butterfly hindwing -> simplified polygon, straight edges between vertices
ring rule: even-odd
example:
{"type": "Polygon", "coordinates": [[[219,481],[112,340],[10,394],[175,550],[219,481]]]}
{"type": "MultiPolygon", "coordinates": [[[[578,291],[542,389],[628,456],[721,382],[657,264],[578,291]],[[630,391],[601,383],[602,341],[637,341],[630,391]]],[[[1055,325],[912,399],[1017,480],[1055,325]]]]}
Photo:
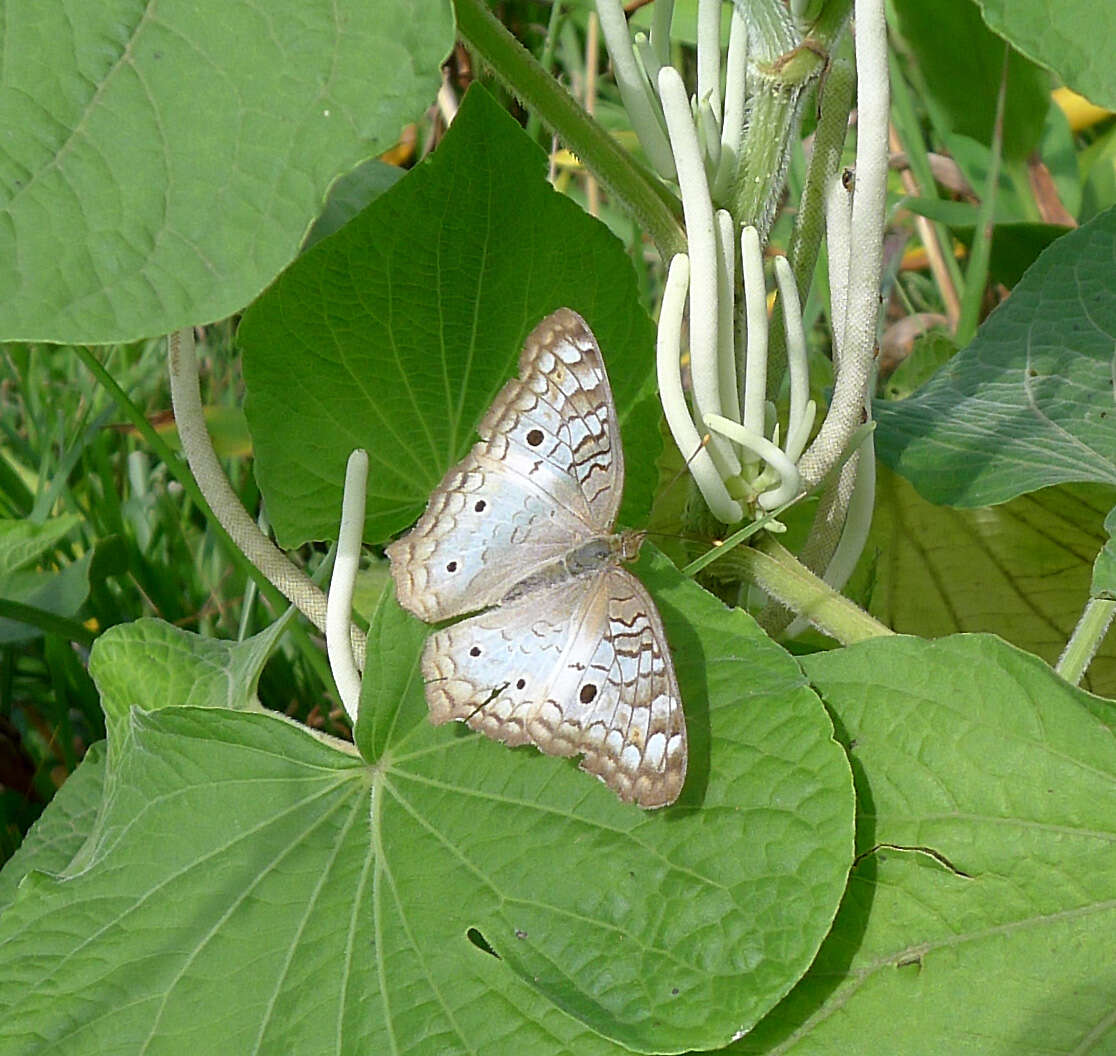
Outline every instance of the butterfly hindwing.
{"type": "Polygon", "coordinates": [[[463,621],[430,636],[423,654],[423,671],[432,721],[461,720],[490,737],[512,745],[531,743],[550,755],[584,755],[581,767],[599,777],[624,800],[652,808],[675,801],[686,772],[686,732],[680,697],[663,629],[652,600],[635,577],[620,567],[607,567],[595,575],[579,577],[463,621]]]}

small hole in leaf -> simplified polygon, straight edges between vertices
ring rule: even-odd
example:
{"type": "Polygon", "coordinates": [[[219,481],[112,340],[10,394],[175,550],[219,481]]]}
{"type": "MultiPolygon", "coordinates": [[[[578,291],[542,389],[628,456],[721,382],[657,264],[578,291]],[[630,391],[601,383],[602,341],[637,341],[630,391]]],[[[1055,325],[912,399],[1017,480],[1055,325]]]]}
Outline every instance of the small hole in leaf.
{"type": "Polygon", "coordinates": [[[537,446],[541,444],[544,438],[544,435],[542,431],[538,429],[532,429],[527,433],[526,440],[529,445],[533,446],[537,446]]]}
{"type": "Polygon", "coordinates": [[[495,952],[478,929],[470,927],[466,933],[468,939],[474,946],[497,959],[500,959],[499,955],[495,952]]]}

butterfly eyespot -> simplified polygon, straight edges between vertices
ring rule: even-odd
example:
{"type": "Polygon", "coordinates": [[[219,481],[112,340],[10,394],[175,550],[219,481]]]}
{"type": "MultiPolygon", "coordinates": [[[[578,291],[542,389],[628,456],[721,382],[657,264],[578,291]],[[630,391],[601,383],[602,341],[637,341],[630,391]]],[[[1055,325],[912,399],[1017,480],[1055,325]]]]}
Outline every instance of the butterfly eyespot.
{"type": "Polygon", "coordinates": [[[470,650],[470,655],[474,657],[479,657],[481,654],[481,649],[477,646],[473,646],[470,650]]]}
{"type": "Polygon", "coordinates": [[[524,689],[526,684],[525,679],[521,678],[516,681],[516,688],[520,690],[524,689]]]}
{"type": "Polygon", "coordinates": [[[579,695],[580,702],[587,704],[591,702],[597,694],[597,687],[592,684],[586,684],[582,686],[579,695]]]}
{"type": "Polygon", "coordinates": [[[537,446],[541,444],[544,438],[544,435],[542,431],[536,428],[529,431],[526,436],[527,443],[532,446],[537,446]]]}
{"type": "Polygon", "coordinates": [[[474,507],[475,512],[481,513],[486,508],[486,504],[485,500],[478,500],[474,507]]]}
{"type": "Polygon", "coordinates": [[[458,565],[456,561],[450,561],[446,566],[446,570],[451,573],[456,572],[458,565]]]}

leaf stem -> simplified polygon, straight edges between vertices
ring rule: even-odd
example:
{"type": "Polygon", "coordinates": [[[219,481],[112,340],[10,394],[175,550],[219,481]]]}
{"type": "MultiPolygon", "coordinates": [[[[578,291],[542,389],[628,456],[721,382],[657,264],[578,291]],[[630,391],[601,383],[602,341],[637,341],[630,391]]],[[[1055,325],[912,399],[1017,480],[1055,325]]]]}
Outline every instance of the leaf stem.
{"type": "Polygon", "coordinates": [[[628,207],[652,239],[664,262],[686,249],[686,238],[680,219],[680,204],[670,191],[622,149],[604,129],[592,119],[568,91],[558,84],[487,8],[483,0],[454,0],[458,29],[465,40],[482,57],[505,86],[541,118],[611,193],[628,207]]]}
{"type": "Polygon", "coordinates": [[[801,615],[821,631],[845,645],[871,638],[893,635],[892,631],[804,567],[791,553],[768,534],[764,536],[752,547],[740,547],[725,558],[726,562],[738,564],[743,572],[766,593],[801,615]]]}
{"type": "Polygon", "coordinates": [[[1062,654],[1055,665],[1055,671],[1073,686],[1079,684],[1103,640],[1116,612],[1116,601],[1092,597],[1087,604],[1062,654]]]}
{"type": "MultiPolygon", "coordinates": [[[[855,82],[854,68],[848,59],[840,57],[832,61],[819,86],[820,99],[818,124],[815,131],[813,148],[793,230],[789,241],[787,254],[794,277],[800,302],[805,302],[814,275],[825,225],[826,197],[839,166],[845,142],[855,82]]],[[[778,323],[783,313],[783,298],[779,299],[773,315],[771,330],[770,368],[776,377],[781,374],[785,363],[786,350],[778,323]]]]}
{"type": "MultiPolygon", "coordinates": [[[[228,538],[236,560],[250,562],[253,578],[264,577],[264,588],[271,598],[276,589],[324,632],[326,616],[326,595],[317,585],[262,533],[233,490],[216,456],[206,427],[198,383],[198,369],[192,327],[168,335],[168,366],[173,410],[183,451],[190,470],[181,477],[194,476],[186,488],[202,497],[201,505],[228,538]]],[[[354,628],[354,646],[361,661],[364,654],[364,635],[354,628]]]]}

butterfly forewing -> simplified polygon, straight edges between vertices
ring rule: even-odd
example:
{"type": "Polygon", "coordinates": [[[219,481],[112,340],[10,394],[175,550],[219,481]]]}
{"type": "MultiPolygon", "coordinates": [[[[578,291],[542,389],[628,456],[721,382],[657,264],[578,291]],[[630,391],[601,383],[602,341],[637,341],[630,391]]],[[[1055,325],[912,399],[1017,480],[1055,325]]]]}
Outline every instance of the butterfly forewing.
{"type": "Polygon", "coordinates": [[[506,384],[478,428],[482,437],[507,437],[510,459],[523,462],[528,472],[541,459],[563,476],[570,478],[577,484],[578,513],[595,535],[611,532],[619,509],[624,478],[623,454],[614,402],[599,346],[584,320],[570,309],[560,309],[543,320],[528,337],[520,358],[518,378],[506,384]]]}
{"type": "Polygon", "coordinates": [[[509,587],[588,540],[611,531],[622,493],[623,465],[614,406],[600,351],[590,330],[576,313],[563,308],[543,320],[528,338],[520,361],[520,376],[504,386],[478,428],[482,439],[433,491],[426,510],[412,531],[387,547],[400,603],[427,621],[438,621],[498,603],[509,587]]]}

